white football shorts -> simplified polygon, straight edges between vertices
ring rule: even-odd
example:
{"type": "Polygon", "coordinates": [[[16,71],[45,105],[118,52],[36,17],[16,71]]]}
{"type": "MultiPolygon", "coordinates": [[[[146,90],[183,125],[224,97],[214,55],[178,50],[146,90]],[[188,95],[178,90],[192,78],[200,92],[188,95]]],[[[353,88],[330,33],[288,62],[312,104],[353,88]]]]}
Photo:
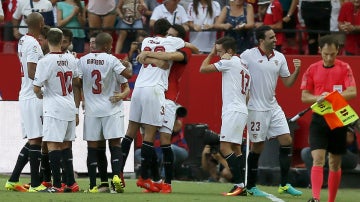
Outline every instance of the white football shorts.
{"type": "Polygon", "coordinates": [[[162,127],[159,130],[159,132],[163,132],[168,134],[172,134],[175,121],[176,117],[176,112],[177,106],[175,102],[171,100],[167,99],[165,101],[165,111],[163,123],[162,127]]]}
{"type": "Polygon", "coordinates": [[[43,137],[43,141],[55,142],[74,141],[76,137],[75,131],[76,125],[76,121],[67,121],[61,120],[51,117],[45,116],[44,119],[43,131],[44,135],[43,137]]]}
{"type": "Polygon", "coordinates": [[[220,141],[223,142],[229,142],[238,144],[242,144],[243,134],[243,132],[247,122],[247,117],[248,115],[244,113],[235,111],[230,111],[222,115],[222,122],[220,136],[220,141]]]}
{"type": "Polygon", "coordinates": [[[32,139],[38,138],[43,136],[43,123],[42,125],[43,119],[42,121],[43,115],[43,102],[41,99],[35,98],[31,98],[33,99],[21,100],[19,101],[21,118],[21,122],[23,138],[32,139]]]}
{"type": "Polygon", "coordinates": [[[283,111],[279,105],[277,108],[267,111],[259,111],[249,110],[249,113],[247,127],[249,136],[251,142],[261,142],[267,139],[271,139],[284,134],[289,134],[290,132],[286,117],[283,111]]]}
{"type": "Polygon", "coordinates": [[[83,140],[90,141],[96,141],[114,139],[118,138],[122,138],[125,136],[124,121],[124,117],[121,112],[116,113],[116,114],[104,117],[97,117],[85,116],[84,119],[83,140]]]}
{"type": "Polygon", "coordinates": [[[133,92],[131,100],[130,109],[129,120],[137,123],[141,123],[159,127],[163,125],[163,122],[165,110],[165,97],[163,88],[160,86],[155,86],[151,87],[143,87],[135,88],[133,92]]]}

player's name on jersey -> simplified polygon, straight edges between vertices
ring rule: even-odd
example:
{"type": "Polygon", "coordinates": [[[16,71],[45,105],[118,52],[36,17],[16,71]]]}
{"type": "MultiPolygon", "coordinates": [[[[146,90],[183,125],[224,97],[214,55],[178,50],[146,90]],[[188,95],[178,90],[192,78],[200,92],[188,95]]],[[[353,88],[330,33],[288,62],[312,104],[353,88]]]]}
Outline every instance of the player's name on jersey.
{"type": "Polygon", "coordinates": [[[104,65],[104,60],[91,59],[87,59],[87,64],[103,65],[104,65]]]}
{"type": "Polygon", "coordinates": [[[68,61],[57,61],[57,65],[60,66],[68,66],[68,61]]]}

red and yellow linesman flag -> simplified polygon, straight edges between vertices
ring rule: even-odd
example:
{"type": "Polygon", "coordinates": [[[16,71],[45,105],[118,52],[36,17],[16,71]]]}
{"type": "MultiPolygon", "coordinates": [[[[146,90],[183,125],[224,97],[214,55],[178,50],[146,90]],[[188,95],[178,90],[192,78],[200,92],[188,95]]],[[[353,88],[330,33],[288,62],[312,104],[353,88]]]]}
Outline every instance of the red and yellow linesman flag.
{"type": "Polygon", "coordinates": [[[334,92],[328,94],[324,99],[324,101],[320,103],[316,103],[311,106],[311,108],[313,112],[323,116],[325,119],[330,129],[336,129],[334,128],[345,126],[355,121],[359,118],[355,111],[352,108],[338,91],[332,91],[334,92]]]}

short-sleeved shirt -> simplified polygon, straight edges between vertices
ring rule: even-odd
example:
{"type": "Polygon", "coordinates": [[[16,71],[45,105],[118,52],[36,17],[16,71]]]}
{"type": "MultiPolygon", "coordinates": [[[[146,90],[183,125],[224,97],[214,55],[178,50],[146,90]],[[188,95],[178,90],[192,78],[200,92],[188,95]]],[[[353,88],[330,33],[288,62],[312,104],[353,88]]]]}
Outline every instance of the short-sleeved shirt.
{"type": "MultiPolygon", "coordinates": [[[[212,5],[213,13],[211,17],[209,13],[208,12],[208,8],[206,5],[204,6],[199,3],[197,10],[198,10],[198,15],[195,14],[193,3],[190,3],[187,11],[188,15],[189,21],[192,21],[195,25],[214,24],[215,20],[215,18],[219,16],[221,11],[220,5],[217,1],[212,1],[212,5]]],[[[190,42],[196,46],[201,52],[211,52],[211,50],[216,39],[216,31],[205,31],[203,32],[190,32],[190,42]]]]}
{"type": "MultiPolygon", "coordinates": [[[[142,65],[135,84],[135,88],[140,87],[161,86],[165,91],[168,87],[168,79],[170,68],[166,70],[160,69],[162,68],[157,67],[153,64],[148,64],[146,65],[142,65]]],[[[181,39],[177,37],[173,37],[169,36],[165,37],[155,36],[157,37],[148,37],[143,40],[141,49],[142,51],[165,52],[174,52],[179,49],[185,47],[185,42],[181,39]]]]}
{"type": "Polygon", "coordinates": [[[222,73],[222,115],[226,114],[227,112],[234,111],[240,112],[246,114],[248,114],[246,103],[246,98],[249,91],[251,78],[248,70],[245,66],[244,62],[242,62],[240,58],[236,56],[232,56],[231,60],[221,60],[215,63],[214,64],[217,70],[222,73]]]}
{"type": "MultiPolygon", "coordinates": [[[[266,25],[271,25],[275,24],[280,21],[282,22],[283,16],[283,10],[281,5],[279,1],[278,0],[274,0],[268,7],[265,14],[263,24],[266,25]]],[[[276,45],[282,45],[282,44],[284,41],[284,33],[280,32],[276,32],[276,36],[277,42],[276,40],[276,45]]]]}
{"type": "MultiPolygon", "coordinates": [[[[30,5],[30,0],[18,0],[17,3],[17,7],[13,15],[13,18],[18,19],[18,20],[21,19],[20,26],[27,26],[24,16],[27,16],[32,13],[32,9],[30,5]]],[[[53,9],[51,2],[48,0],[39,0],[38,2],[34,2],[33,0],[33,8],[39,10],[39,12],[45,12],[52,11],[53,9]]],[[[19,32],[23,35],[27,33],[28,29],[26,28],[19,28],[19,32]]]]}
{"type": "MultiPolygon", "coordinates": [[[[62,19],[64,19],[71,15],[72,14],[74,9],[74,5],[70,4],[66,2],[59,2],[56,4],[58,10],[61,10],[62,14],[62,19]]],[[[78,16],[73,16],[70,20],[64,27],[81,27],[81,25],[77,17],[78,16]]],[[[85,38],[85,31],[82,29],[71,29],[72,33],[73,33],[73,37],[80,38],[85,38]]],[[[81,1],[82,8],[85,9],[85,5],[83,1],[81,1]]]]}
{"type": "Polygon", "coordinates": [[[256,48],[249,49],[243,52],[240,56],[241,59],[243,59],[250,73],[252,79],[251,80],[250,99],[248,103],[248,109],[258,111],[267,111],[273,109],[275,109],[278,105],[275,95],[276,86],[277,86],[278,77],[289,77],[290,74],[285,56],[281,53],[275,50],[273,51],[272,55],[268,58],[263,51],[261,51],[259,47],[254,47],[256,48]]]}
{"type": "Polygon", "coordinates": [[[116,8],[116,4],[115,0],[88,0],[87,10],[92,13],[96,14],[97,15],[105,15],[115,10],[116,8]]]}
{"type": "Polygon", "coordinates": [[[112,55],[104,52],[92,52],[80,58],[78,62],[79,72],[82,79],[84,96],[86,101],[85,104],[85,115],[95,117],[102,117],[109,116],[122,111],[122,102],[120,102],[113,104],[109,101],[109,98],[114,95],[114,91],[119,91],[119,87],[120,83],[124,83],[128,81],[119,74],[127,68],[122,65],[119,59],[112,55]]]}
{"type": "Polygon", "coordinates": [[[33,83],[33,85],[41,87],[44,86],[43,99],[43,116],[53,117],[60,120],[69,121],[74,121],[75,119],[76,109],[74,100],[73,89],[72,84],[73,78],[77,78],[79,75],[75,58],[71,55],[66,53],[52,53],[52,52],[44,56],[37,64],[37,69],[33,83]]]}
{"type": "MultiPolygon", "coordinates": [[[[341,7],[338,18],[338,22],[349,22],[354,25],[359,26],[360,24],[360,12],[354,12],[354,4],[351,2],[345,2],[341,7]]],[[[345,51],[346,51],[355,55],[360,54],[360,34],[358,33],[351,33],[346,35],[345,48],[344,46],[345,51]]]]}
{"type": "Polygon", "coordinates": [[[306,90],[310,91],[313,95],[320,95],[324,92],[331,92],[335,90],[341,92],[345,90],[351,86],[356,86],[355,80],[351,69],[348,63],[346,63],[340,60],[335,60],[334,66],[330,68],[325,68],[323,65],[323,61],[321,60],[309,66],[309,67],[303,75],[300,90],[306,90]]]}
{"type": "Polygon", "coordinates": [[[19,41],[18,44],[18,56],[20,61],[21,73],[21,87],[19,95],[19,100],[24,100],[33,98],[37,98],[34,92],[33,91],[33,80],[29,78],[28,72],[28,68],[27,63],[38,63],[39,60],[43,57],[43,53],[41,47],[39,43],[32,35],[28,34],[22,36],[19,41]]]}
{"type": "Polygon", "coordinates": [[[177,102],[178,97],[180,92],[180,82],[183,72],[185,71],[186,65],[188,62],[192,55],[192,53],[190,49],[185,47],[180,50],[180,52],[184,54],[184,58],[185,57],[183,62],[175,62],[171,68],[168,80],[168,89],[165,93],[166,100],[167,99],[169,99],[175,102],[177,102]]]}
{"type": "Polygon", "coordinates": [[[155,21],[162,18],[166,18],[171,24],[180,24],[180,25],[188,22],[189,20],[186,12],[183,6],[179,5],[177,5],[177,7],[173,13],[170,13],[166,8],[164,4],[160,4],[162,5],[159,5],[154,9],[151,17],[150,20],[155,20],[155,21]]]}

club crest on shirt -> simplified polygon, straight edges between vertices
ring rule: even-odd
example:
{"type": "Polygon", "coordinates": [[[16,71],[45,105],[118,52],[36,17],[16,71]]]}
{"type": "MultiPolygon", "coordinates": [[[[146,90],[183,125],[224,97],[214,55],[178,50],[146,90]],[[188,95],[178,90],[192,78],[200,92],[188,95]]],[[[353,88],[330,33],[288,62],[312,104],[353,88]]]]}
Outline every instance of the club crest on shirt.
{"type": "Polygon", "coordinates": [[[218,63],[219,66],[222,66],[222,62],[220,60],[218,63]]]}
{"type": "Polygon", "coordinates": [[[253,135],[253,139],[257,139],[258,134],[253,134],[252,137],[253,135]]]}
{"type": "Polygon", "coordinates": [[[258,60],[259,63],[262,63],[264,61],[262,60],[258,60]]]}
{"type": "Polygon", "coordinates": [[[275,65],[278,66],[279,62],[278,60],[274,60],[275,65]]]}
{"type": "Polygon", "coordinates": [[[33,46],[33,52],[36,53],[38,52],[37,46],[33,46]]]}

